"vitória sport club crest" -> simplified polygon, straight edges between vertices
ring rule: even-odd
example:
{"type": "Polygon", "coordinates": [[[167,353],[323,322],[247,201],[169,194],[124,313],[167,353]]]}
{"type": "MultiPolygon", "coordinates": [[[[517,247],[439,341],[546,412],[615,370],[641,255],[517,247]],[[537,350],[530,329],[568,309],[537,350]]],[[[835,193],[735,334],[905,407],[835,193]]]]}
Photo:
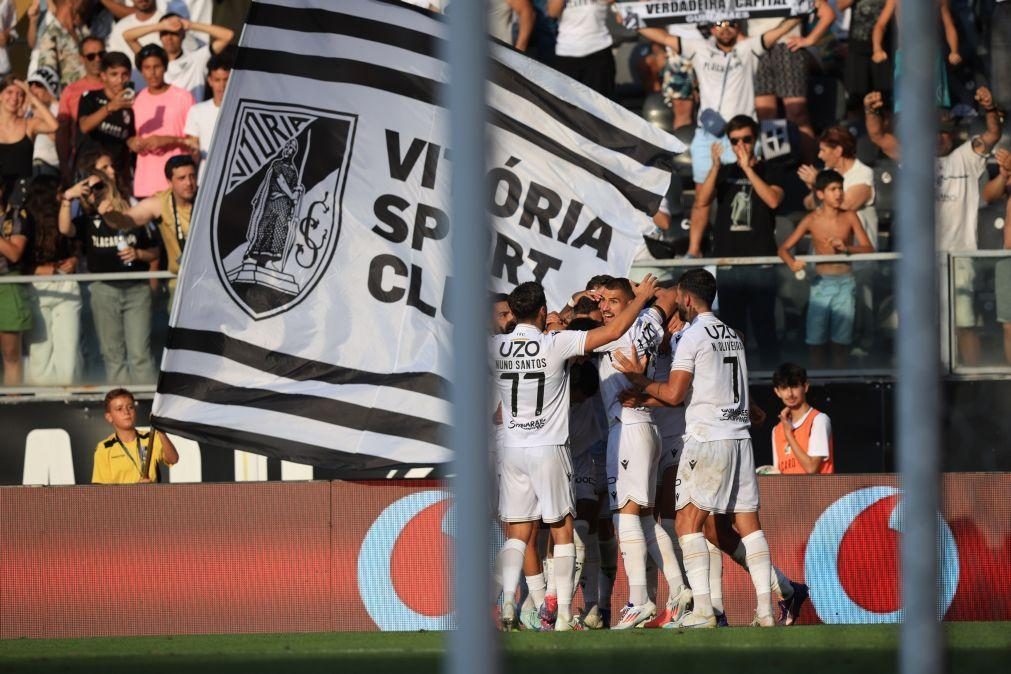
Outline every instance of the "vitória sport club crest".
{"type": "Polygon", "coordinates": [[[341,200],[356,127],[357,116],[301,106],[241,100],[229,140],[226,157],[214,204],[212,241],[218,274],[233,299],[256,321],[285,312],[303,300],[317,284],[331,260],[339,238],[341,222],[341,200]]]}

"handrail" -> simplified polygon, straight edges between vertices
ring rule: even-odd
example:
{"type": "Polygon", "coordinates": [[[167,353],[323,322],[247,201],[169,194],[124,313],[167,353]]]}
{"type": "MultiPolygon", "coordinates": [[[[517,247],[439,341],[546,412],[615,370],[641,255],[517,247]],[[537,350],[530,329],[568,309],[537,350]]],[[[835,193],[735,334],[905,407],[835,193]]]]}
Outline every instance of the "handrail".
{"type": "Polygon", "coordinates": [[[175,279],[177,274],[166,271],[145,272],[123,272],[38,275],[14,275],[0,276],[0,284],[7,283],[58,283],[66,281],[82,282],[131,280],[140,281],[152,279],[175,279]]]}
{"type": "MultiPolygon", "coordinates": [[[[689,258],[685,257],[678,258],[649,260],[638,260],[633,263],[633,268],[640,267],[694,267],[717,266],[747,266],[777,264],[785,264],[782,259],[777,256],[758,256],[754,257],[689,258]]],[[[848,263],[870,261],[894,261],[900,258],[899,253],[887,252],[878,252],[849,255],[807,255],[797,256],[796,259],[806,263],[848,263]]]]}

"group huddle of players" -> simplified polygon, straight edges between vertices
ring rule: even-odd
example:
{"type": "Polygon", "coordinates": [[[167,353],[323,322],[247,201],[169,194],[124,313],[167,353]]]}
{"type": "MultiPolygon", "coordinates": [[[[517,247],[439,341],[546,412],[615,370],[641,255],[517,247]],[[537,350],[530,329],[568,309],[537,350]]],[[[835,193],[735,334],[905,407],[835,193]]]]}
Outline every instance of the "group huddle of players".
{"type": "Polygon", "coordinates": [[[741,338],[710,311],[716,295],[716,279],[704,269],[691,269],[672,286],[661,288],[651,274],[636,285],[624,278],[594,276],[561,312],[548,313],[543,286],[533,282],[520,284],[508,295],[493,296],[490,366],[494,384],[499,515],[507,534],[495,568],[502,592],[500,619],[502,629],[627,629],[636,627],[707,628],[727,625],[722,602],[722,551],[750,573],[758,597],[753,626],[793,625],[808,594],[806,585],[791,582],[774,566],[758,516],[759,497],[749,430],[753,412],[749,402],[747,362],[741,338]],[[610,608],[619,550],[628,580],[629,600],[613,621],[610,608]],[[659,612],[656,603],[657,567],[671,590],[665,607],[659,612]],[[576,586],[582,589],[584,608],[574,615],[572,601],[576,586]],[[780,616],[773,616],[773,592],[778,599],[780,616]],[[550,533],[551,550],[545,559],[547,538],[550,533]],[[523,577],[525,598],[518,600],[523,577]]]}

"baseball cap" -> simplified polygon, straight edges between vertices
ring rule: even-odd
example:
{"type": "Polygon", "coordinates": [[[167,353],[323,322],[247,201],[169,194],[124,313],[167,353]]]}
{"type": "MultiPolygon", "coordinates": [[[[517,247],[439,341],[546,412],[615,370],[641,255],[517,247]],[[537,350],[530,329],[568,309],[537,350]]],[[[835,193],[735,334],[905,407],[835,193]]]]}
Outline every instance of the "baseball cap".
{"type": "Polygon", "coordinates": [[[50,94],[54,97],[58,97],[60,87],[59,84],[59,77],[53,69],[47,66],[41,66],[34,71],[27,79],[28,84],[36,83],[47,89],[50,94]]]}

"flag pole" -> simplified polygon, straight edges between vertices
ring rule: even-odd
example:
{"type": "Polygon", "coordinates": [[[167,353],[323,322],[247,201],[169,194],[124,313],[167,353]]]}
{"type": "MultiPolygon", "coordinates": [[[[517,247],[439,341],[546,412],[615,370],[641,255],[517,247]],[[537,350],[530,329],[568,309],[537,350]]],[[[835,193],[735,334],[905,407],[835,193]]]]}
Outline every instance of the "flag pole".
{"type": "Polygon", "coordinates": [[[452,477],[456,518],[453,594],[456,628],[449,633],[444,671],[454,674],[495,674],[498,670],[497,641],[489,611],[489,514],[487,489],[489,411],[487,385],[487,284],[488,218],[485,206],[486,194],[485,95],[488,49],[486,0],[471,0],[453,3],[446,40],[451,85],[444,90],[449,111],[449,146],[452,152],[450,211],[452,254],[452,281],[449,288],[449,305],[453,319],[453,411],[449,443],[454,453],[452,477]]]}
{"type": "Polygon", "coordinates": [[[928,1],[903,2],[899,29],[902,52],[902,73],[897,85],[902,118],[898,133],[903,163],[899,176],[897,229],[900,257],[896,279],[899,320],[897,351],[897,450],[903,496],[901,526],[901,567],[903,616],[899,660],[901,674],[940,674],[944,669],[944,638],[938,619],[938,537],[940,430],[940,405],[939,388],[940,356],[937,261],[935,238],[934,179],[937,138],[935,80],[937,61],[937,3],[928,1]]]}

